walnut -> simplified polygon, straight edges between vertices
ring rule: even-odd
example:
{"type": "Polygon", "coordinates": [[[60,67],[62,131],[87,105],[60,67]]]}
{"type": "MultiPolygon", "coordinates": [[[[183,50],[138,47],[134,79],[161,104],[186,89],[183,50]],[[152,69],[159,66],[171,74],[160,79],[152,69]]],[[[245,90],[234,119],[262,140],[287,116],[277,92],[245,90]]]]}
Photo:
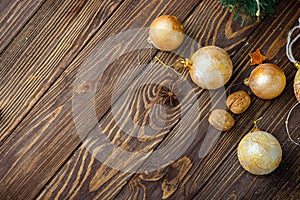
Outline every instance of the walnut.
{"type": "Polygon", "coordinates": [[[223,131],[230,131],[234,125],[235,124],[235,120],[234,119],[226,110],[220,109],[215,109],[217,110],[213,110],[210,115],[208,120],[211,125],[217,129],[223,131]]]}
{"type": "Polygon", "coordinates": [[[228,108],[229,108],[232,113],[236,114],[240,114],[244,112],[250,105],[251,103],[251,99],[249,95],[244,91],[240,90],[242,91],[239,91],[235,92],[228,96],[227,101],[226,99],[226,104],[228,108]]]}

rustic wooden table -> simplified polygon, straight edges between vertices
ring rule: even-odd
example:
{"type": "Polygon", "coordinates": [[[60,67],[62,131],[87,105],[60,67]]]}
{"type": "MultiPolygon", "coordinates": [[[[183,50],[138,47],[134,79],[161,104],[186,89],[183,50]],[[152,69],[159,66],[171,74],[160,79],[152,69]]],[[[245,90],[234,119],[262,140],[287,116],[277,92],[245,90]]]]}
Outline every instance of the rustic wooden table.
{"type": "MultiPolygon", "coordinates": [[[[241,20],[233,21],[233,16],[215,0],[166,1],[98,0],[0,0],[0,108],[1,112],[0,125],[0,199],[159,199],[163,198],[176,199],[300,199],[300,187],[299,148],[289,140],[285,130],[285,119],[290,108],[297,102],[293,93],[293,80],[296,70],[285,54],[287,32],[298,23],[300,12],[300,2],[296,0],[280,1],[276,8],[276,15],[253,24],[247,23],[241,28],[241,20]],[[263,100],[252,95],[252,104],[245,113],[235,116],[236,124],[232,131],[224,133],[211,132],[217,139],[213,146],[199,157],[199,152],[210,129],[206,118],[211,109],[210,98],[223,96],[222,91],[211,93],[198,87],[187,79],[192,87],[190,91],[185,91],[181,102],[158,101],[159,84],[148,84],[125,96],[117,110],[112,108],[126,91],[135,87],[139,80],[154,80],[168,70],[154,60],[155,55],[168,64],[177,59],[176,55],[147,48],[140,51],[127,52],[134,46],[144,43],[148,35],[142,34],[130,33],[134,42],[124,46],[105,46],[105,55],[112,55],[120,49],[127,53],[112,61],[105,56],[94,57],[100,60],[104,58],[110,61],[99,79],[85,82],[77,87],[75,79],[79,72],[101,42],[114,35],[137,28],[148,27],[154,18],[164,14],[176,15],[183,23],[186,29],[186,34],[201,45],[216,45],[222,47],[230,54],[234,65],[234,73],[226,88],[227,94],[235,90],[248,90],[240,82],[247,77],[253,68],[249,66],[250,60],[248,54],[259,48],[268,58],[268,62],[275,63],[281,67],[287,76],[287,85],[283,95],[273,100],[263,100]],[[238,161],[236,150],[240,139],[253,128],[253,120],[263,116],[259,124],[260,129],[270,132],[279,140],[283,150],[283,159],[279,167],[271,174],[264,176],[255,176],[243,170],[238,161]],[[79,117],[74,112],[74,95],[90,92],[93,88],[97,88],[95,98],[95,108],[98,124],[93,128],[102,127],[104,136],[113,144],[129,152],[140,153],[140,158],[132,162],[131,157],[124,159],[113,152],[105,159],[110,160],[119,159],[118,166],[102,164],[99,158],[102,154],[101,139],[89,136],[94,130],[85,129],[79,137],[78,124],[90,126],[93,120],[86,115],[79,117]],[[162,162],[160,156],[168,158],[172,152],[172,148],[158,154],[158,150],[172,143],[179,145],[193,138],[185,150],[176,154],[179,158],[153,171],[136,170],[156,152],[158,162],[162,162]],[[135,131],[141,138],[132,136],[129,130],[123,130],[132,120],[135,131]],[[153,136],[143,137],[146,125],[157,131],[153,136]],[[155,121],[166,120],[161,127],[157,127],[155,121]],[[117,85],[121,78],[127,79],[124,83],[117,85]],[[148,71],[145,77],[140,74],[147,69],[148,71]],[[198,102],[190,102],[195,95],[198,102]],[[149,61],[154,67],[149,69],[149,61]],[[194,110],[194,104],[200,105],[194,110]]],[[[300,115],[298,107],[293,113],[289,126],[293,138],[299,137],[299,121],[300,115]]],[[[175,76],[165,76],[164,82],[172,86],[176,85],[175,76]]],[[[299,60],[299,42],[295,44],[294,53],[299,60]]],[[[194,52],[199,46],[186,46],[184,50],[194,52]]],[[[88,69],[80,74],[88,73],[94,66],[90,65],[88,69]]]]}

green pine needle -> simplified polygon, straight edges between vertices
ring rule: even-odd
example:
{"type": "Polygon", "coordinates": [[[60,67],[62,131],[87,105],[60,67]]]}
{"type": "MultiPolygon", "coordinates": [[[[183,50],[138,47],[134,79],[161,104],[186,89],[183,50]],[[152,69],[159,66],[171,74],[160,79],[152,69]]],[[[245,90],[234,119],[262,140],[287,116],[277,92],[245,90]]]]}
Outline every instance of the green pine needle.
{"type": "Polygon", "coordinates": [[[260,12],[259,16],[256,15],[258,10],[257,4],[256,0],[217,0],[225,6],[231,12],[235,14],[234,19],[235,20],[239,17],[241,16],[243,21],[242,22],[242,26],[245,20],[249,20],[252,22],[256,19],[261,18],[259,19],[263,19],[266,15],[273,15],[275,11],[275,5],[280,1],[278,0],[261,0],[259,1],[260,7],[260,12]]]}

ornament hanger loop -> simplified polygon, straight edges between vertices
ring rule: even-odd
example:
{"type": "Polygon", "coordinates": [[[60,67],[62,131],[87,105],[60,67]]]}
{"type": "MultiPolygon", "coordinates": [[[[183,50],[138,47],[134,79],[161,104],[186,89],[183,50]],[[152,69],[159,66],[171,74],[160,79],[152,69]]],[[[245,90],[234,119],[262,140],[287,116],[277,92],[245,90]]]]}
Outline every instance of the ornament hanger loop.
{"type": "Polygon", "coordinates": [[[260,131],[259,130],[259,129],[257,125],[257,121],[258,122],[264,118],[262,117],[261,117],[257,119],[253,122],[254,125],[250,132],[260,131]]]}
{"type": "Polygon", "coordinates": [[[295,65],[299,70],[300,66],[299,61],[296,61],[292,53],[292,46],[296,41],[297,40],[300,38],[300,33],[293,39],[292,40],[292,35],[295,30],[299,28],[300,28],[300,17],[298,20],[299,24],[289,31],[288,36],[286,48],[286,53],[288,58],[291,62],[295,64],[295,65]]]}
{"type": "Polygon", "coordinates": [[[256,16],[258,17],[259,20],[260,14],[260,4],[259,0],[256,0],[258,10],[257,8],[256,16]]]}
{"type": "Polygon", "coordinates": [[[292,111],[299,103],[300,105],[300,101],[294,105],[290,110],[287,116],[287,118],[285,122],[286,130],[288,134],[289,139],[295,144],[299,146],[300,146],[300,144],[293,140],[290,134],[288,126],[288,122],[292,111]]]}

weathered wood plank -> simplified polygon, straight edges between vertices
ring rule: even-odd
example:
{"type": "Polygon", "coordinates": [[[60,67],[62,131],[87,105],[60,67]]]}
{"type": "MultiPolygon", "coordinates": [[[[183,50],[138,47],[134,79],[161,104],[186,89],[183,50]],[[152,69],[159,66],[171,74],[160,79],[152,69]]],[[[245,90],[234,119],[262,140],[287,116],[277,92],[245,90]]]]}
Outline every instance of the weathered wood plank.
{"type": "MultiPolygon", "coordinates": [[[[273,197],[277,189],[281,187],[285,182],[293,187],[285,194],[280,193],[285,198],[290,198],[297,195],[297,187],[296,177],[288,181],[289,177],[295,176],[300,171],[295,157],[299,157],[299,153],[295,150],[297,147],[291,143],[288,139],[284,129],[284,122],[287,111],[296,101],[293,95],[291,83],[295,72],[294,68],[285,55],[285,48],[286,33],[292,26],[296,24],[297,18],[293,13],[299,13],[299,7],[294,6],[295,2],[291,2],[288,7],[282,2],[278,8],[282,10],[276,20],[267,26],[268,22],[264,22],[256,31],[246,44],[233,58],[236,67],[235,76],[235,82],[241,82],[251,70],[248,66],[249,62],[248,53],[253,51],[260,47],[272,61],[279,64],[287,74],[289,85],[284,95],[273,101],[265,101],[255,98],[251,107],[243,116],[239,116],[235,128],[229,133],[222,135],[217,145],[205,159],[198,159],[199,148],[203,138],[196,139],[187,152],[186,156],[193,160],[193,165],[192,169],[181,184],[179,190],[169,199],[191,199],[193,196],[196,199],[228,199],[258,198],[265,199],[273,197]],[[235,150],[240,139],[251,129],[253,120],[263,115],[267,118],[260,128],[263,130],[268,130],[273,133],[283,145],[283,149],[286,155],[279,169],[269,176],[259,177],[250,175],[243,170],[238,163],[235,150]],[[279,182],[280,177],[285,181],[279,182]],[[235,184],[230,184],[231,179],[235,184]],[[259,187],[259,191],[255,191],[257,187],[259,187]]],[[[146,181],[138,187],[140,188],[139,192],[146,191],[146,194],[139,194],[150,199],[162,195],[161,182],[154,184],[146,181]]],[[[137,189],[133,190],[131,184],[139,179],[138,175],[129,182],[129,187],[127,187],[119,194],[117,199],[121,199],[125,197],[133,197],[138,194],[137,189]]],[[[199,132],[206,132],[208,124],[202,122],[199,126],[199,132]]],[[[162,145],[166,144],[172,138],[174,133],[170,133],[162,145]]],[[[239,86],[234,89],[246,89],[239,86]]],[[[295,135],[298,129],[292,134],[295,135]]]]}
{"type": "Polygon", "coordinates": [[[41,7],[35,16],[8,47],[4,52],[0,54],[1,59],[0,62],[0,108],[2,115],[0,130],[0,145],[9,136],[12,131],[51,85],[70,63],[91,37],[101,26],[114,10],[120,3],[120,1],[55,1],[49,0],[41,7]]]}
{"type": "MultiPolygon", "coordinates": [[[[100,164],[95,158],[89,156],[83,145],[76,153],[76,156],[69,161],[67,165],[55,177],[45,191],[41,194],[39,198],[44,199],[56,197],[70,198],[73,193],[78,198],[87,195],[86,198],[110,198],[117,194],[118,190],[120,190],[120,183],[122,187],[126,182],[126,181],[130,176],[130,174],[117,172],[100,164]],[[80,185],[76,189],[73,184],[74,179],[78,179],[84,176],[80,185]],[[86,185],[91,185],[95,187],[92,193],[91,189],[86,187],[86,185]],[[86,161],[79,164],[78,162],[83,156],[86,161]],[[97,181],[97,178],[102,176],[106,177],[104,178],[97,181]],[[94,164],[89,165],[88,162],[92,162],[94,164]],[[95,189],[97,193],[93,193],[95,189]],[[94,168],[90,166],[96,166],[94,168]],[[89,168],[85,167],[89,166],[89,168]]],[[[111,140],[115,141],[120,139],[120,130],[116,129],[111,112],[109,112],[107,116],[100,122],[100,126],[103,126],[103,123],[111,128],[105,128],[105,130],[109,130],[111,140]]],[[[233,52],[241,46],[235,43],[240,40],[245,41],[249,33],[254,30],[254,26],[251,26],[244,29],[235,35],[238,37],[231,36],[231,44],[228,44],[228,51],[233,52]]],[[[196,11],[193,15],[197,15],[186,22],[187,26],[188,34],[195,35],[199,34],[198,29],[191,26],[193,20],[200,24],[208,20],[201,16],[208,13],[196,11]],[[202,22],[196,20],[204,18],[202,22]]],[[[218,24],[218,23],[229,26],[232,22],[232,19],[228,13],[218,4],[216,7],[220,14],[216,17],[219,21],[213,23],[218,24]]],[[[226,38],[225,33],[222,33],[221,28],[219,33],[224,37],[215,38],[213,35],[217,33],[212,32],[214,25],[212,29],[204,30],[203,33],[211,33],[207,35],[211,38],[208,42],[217,43],[218,44],[226,38]]],[[[138,149],[137,143],[128,143],[124,142],[120,142],[123,148],[131,146],[134,150],[138,149]]],[[[200,4],[200,10],[209,8],[213,10],[215,10],[215,4],[211,5],[212,8],[210,8],[210,4],[207,0],[204,4],[200,4]]],[[[149,72],[149,76],[154,74],[156,78],[157,71],[154,69],[149,72]]],[[[203,102],[203,107],[207,102],[204,100],[207,98],[207,94],[202,96],[203,102]]],[[[127,116],[119,122],[125,122],[131,119],[127,116]]],[[[155,143],[145,147],[147,148],[157,145],[157,141],[152,141],[155,143]]],[[[158,75],[163,74],[164,69],[160,69],[158,75]]],[[[174,115],[180,114],[180,111],[176,111],[174,115]]],[[[164,135],[169,134],[162,131],[159,133],[165,133],[164,135]]],[[[137,98],[138,94],[132,98],[137,98]]],[[[86,143],[90,142],[92,140],[88,140],[86,143]]],[[[197,87],[199,94],[201,93],[197,87]]],[[[130,102],[131,98],[127,101],[130,102]]],[[[122,113],[122,108],[120,112],[122,113]]],[[[132,104],[136,105],[137,103],[132,104]]]]}
{"type": "MultiPolygon", "coordinates": [[[[108,168],[103,170],[104,166],[99,164],[95,164],[96,161],[89,157],[87,152],[83,148],[82,152],[76,152],[81,155],[76,157],[78,159],[75,164],[77,166],[74,170],[73,159],[71,161],[70,167],[63,168],[63,174],[67,174],[70,176],[56,176],[55,178],[67,180],[65,181],[72,183],[72,186],[64,185],[63,188],[57,187],[51,187],[51,189],[54,189],[54,195],[64,192],[64,195],[68,193],[76,192],[77,197],[85,197],[85,191],[89,191],[88,185],[81,184],[78,190],[76,184],[82,182],[87,183],[91,182],[91,184],[94,188],[95,192],[90,194],[90,197],[95,197],[98,195],[102,195],[106,197],[114,196],[118,191],[108,191],[111,193],[104,193],[107,192],[98,186],[102,184],[102,180],[105,181],[110,178],[113,180],[112,183],[117,183],[123,184],[125,183],[119,180],[126,180],[131,176],[123,177],[129,174],[121,174],[108,168]],[[104,175],[102,174],[107,171],[111,172],[105,179],[100,179],[104,175]],[[82,169],[87,170],[87,175],[84,175],[84,173],[80,173],[82,169]],[[77,172],[77,176],[69,175],[77,172]],[[86,164],[89,167],[85,168],[86,164]],[[84,162],[86,158],[87,162],[84,162]],[[90,181],[91,177],[93,181],[90,181]],[[69,188],[66,191],[65,188],[69,188]],[[96,180],[99,178],[100,180],[96,180]]],[[[38,112],[39,109],[41,109],[43,104],[46,104],[46,108],[52,111],[47,112],[41,114],[43,115],[37,117],[35,122],[28,125],[28,129],[34,124],[40,124],[39,130],[43,130],[47,129],[48,123],[43,124],[44,122],[40,123],[38,119],[43,119],[50,123],[57,124],[57,121],[60,116],[58,115],[66,115],[66,118],[71,118],[68,112],[61,112],[66,108],[61,106],[58,102],[63,102],[67,100],[69,96],[65,93],[62,93],[67,96],[65,98],[62,94],[60,100],[52,103],[53,104],[47,104],[47,101],[44,99],[34,112],[38,112]],[[55,106],[54,110],[51,106],[55,106]],[[46,116],[49,116],[48,120],[46,116]]],[[[60,146],[67,145],[73,143],[78,144],[78,138],[68,141],[71,138],[58,138],[63,140],[57,145],[57,140],[53,137],[45,137],[46,140],[38,141],[41,144],[47,145],[60,146]],[[52,141],[54,142],[49,144],[48,139],[54,140],[52,141]]],[[[62,127],[66,129],[72,128],[73,131],[74,129],[73,123],[71,126],[73,127],[67,127],[71,123],[65,122],[61,123],[62,127]]],[[[63,79],[64,80],[70,79],[76,73],[68,76],[64,76],[63,79]]],[[[61,133],[61,127],[53,131],[59,134],[61,133]]],[[[119,184],[114,186],[107,182],[111,188],[114,188],[120,186],[119,184]]],[[[14,143],[12,142],[18,141],[18,138],[14,134],[15,139],[9,142],[14,143]]],[[[60,87],[56,85],[52,89],[55,91],[52,93],[59,91],[54,89],[60,87]]],[[[25,124],[29,122],[31,119],[30,117],[26,119],[25,124]]],[[[16,133],[21,133],[23,129],[20,128],[16,133]]],[[[59,152],[61,150],[58,150],[54,152],[53,151],[53,155],[59,152]]],[[[35,149],[35,153],[39,155],[39,151],[35,149]]],[[[67,110],[71,110],[70,105],[67,110]]],[[[57,163],[61,166],[61,161],[57,163]]],[[[48,173],[53,174],[53,170],[48,173]]],[[[15,155],[9,153],[6,155],[15,155]]],[[[25,174],[30,172],[26,171],[25,170],[25,174]]],[[[29,140],[33,138],[27,138],[29,140]]],[[[51,156],[47,157],[51,159],[51,156]]],[[[34,138],[37,140],[39,138],[34,138]]],[[[26,143],[24,141],[24,146],[26,143]]],[[[12,158],[13,161],[15,158],[12,158]]],[[[71,90],[71,86],[69,90],[71,90]]],[[[60,182],[61,180],[57,181],[60,182]]]]}
{"type": "MultiPolygon", "coordinates": [[[[131,28],[143,26],[150,23],[152,19],[164,11],[168,12],[175,7],[178,16],[183,16],[188,14],[188,10],[179,10],[180,5],[175,2],[160,2],[156,1],[142,2],[135,2],[127,1],[118,11],[113,18],[109,20],[86,49],[63,75],[49,91],[48,96],[45,96],[32,110],[33,114],[28,115],[12,135],[5,141],[0,150],[1,158],[1,162],[5,162],[8,164],[3,165],[1,171],[1,188],[13,188],[19,192],[14,192],[8,189],[6,192],[10,193],[14,197],[26,197],[30,198],[37,194],[38,190],[49,180],[54,173],[77,147],[80,143],[78,136],[74,134],[75,129],[72,116],[72,109],[70,100],[73,87],[72,82],[76,76],[76,71],[80,65],[86,58],[91,50],[103,39],[111,34],[116,33],[131,28]],[[119,16],[131,16],[124,20],[118,21],[119,16]],[[133,20],[135,17],[140,19],[143,16],[142,24],[133,20]],[[145,7],[150,15],[145,15],[141,10],[145,11],[145,7]],[[51,147],[51,150],[44,147],[46,146],[51,147]],[[67,132],[62,134],[62,129],[67,132]],[[137,9],[132,12],[133,8],[137,9]],[[23,182],[19,183],[22,178],[23,182]],[[111,32],[106,31],[111,29],[111,32]],[[35,133],[41,133],[40,135],[35,133]]],[[[109,106],[106,106],[106,110],[99,108],[100,112],[104,115],[109,106]]],[[[198,1],[193,1],[189,5],[195,5],[198,1]]],[[[105,102],[108,104],[109,99],[105,102]]]]}
{"type": "MultiPolygon", "coordinates": [[[[286,111],[295,103],[295,99],[291,98],[293,95],[292,84],[290,84],[286,93],[287,94],[279,98],[278,101],[274,101],[271,105],[265,112],[260,114],[265,117],[259,124],[260,129],[270,132],[279,140],[282,145],[283,153],[283,159],[281,164],[276,171],[269,175],[265,176],[258,176],[252,175],[243,170],[237,159],[236,150],[237,145],[234,145],[235,149],[229,152],[225,161],[221,163],[214,175],[209,178],[205,184],[206,187],[202,186],[196,196],[196,198],[211,199],[223,197],[225,199],[232,197],[239,199],[292,199],[292,195],[297,193],[296,189],[299,170],[299,153],[296,145],[289,141],[286,133],[284,123],[286,115],[286,111]],[[275,194],[286,184],[291,186],[281,193],[281,198],[278,198],[280,194],[275,194]],[[216,182],[221,185],[216,188],[216,182]],[[282,101],[287,103],[283,106],[282,101]]],[[[294,128],[293,131],[293,136],[294,138],[299,130],[299,126],[294,128]]]]}
{"type": "Polygon", "coordinates": [[[44,2],[46,0],[38,0],[26,1],[18,0],[14,1],[6,0],[2,0],[0,3],[0,54],[3,50],[11,41],[18,33],[44,2]]]}
{"type": "MultiPolygon", "coordinates": [[[[118,191],[125,184],[127,179],[131,176],[131,173],[123,173],[106,166],[102,164],[90,154],[84,146],[96,146],[99,141],[98,137],[93,137],[84,141],[84,145],[78,151],[78,155],[76,155],[76,159],[72,159],[68,162],[68,166],[62,170],[66,172],[72,169],[72,173],[62,173],[64,174],[57,179],[65,181],[62,186],[59,180],[57,187],[47,187],[46,192],[41,195],[40,199],[46,199],[55,197],[66,198],[79,198],[84,197],[88,199],[98,198],[105,199],[109,199],[116,195],[118,191]],[[83,177],[75,189],[73,185],[73,179],[79,179],[79,177],[83,177]],[[83,160],[79,164],[77,159],[83,160]],[[68,180],[67,177],[71,177],[68,180]]],[[[137,120],[141,117],[132,112],[129,116],[120,116],[126,110],[128,105],[132,105],[138,108],[139,102],[143,100],[142,92],[139,90],[130,103],[124,105],[118,113],[119,116],[115,116],[110,112],[104,118],[99,126],[103,128],[105,134],[111,140],[113,144],[117,145],[128,151],[133,151],[133,150],[145,152],[162,140],[163,136],[168,133],[169,129],[177,122],[178,118],[175,114],[174,118],[169,118],[167,122],[161,131],[161,135],[139,145],[139,142],[132,138],[127,137],[127,134],[122,131],[118,128],[118,124],[124,123],[124,120],[129,121],[133,115],[137,120]],[[114,117],[121,117],[118,120],[114,117]]],[[[117,158],[124,162],[123,166],[120,165],[121,168],[127,165],[133,168],[139,164],[130,162],[136,157],[132,156],[127,158],[127,160],[122,160],[122,158],[117,158]]],[[[135,134],[144,134],[137,124],[133,128],[135,134]]],[[[154,96],[157,92],[158,88],[151,88],[146,91],[153,91],[154,96]]],[[[147,115],[140,120],[141,124],[146,122],[147,115]]],[[[159,73],[154,73],[150,78],[155,79],[155,75],[159,77],[160,70],[159,73]]],[[[114,159],[119,156],[113,154],[107,159],[114,159]]],[[[155,97],[149,102],[142,102],[147,104],[151,104],[155,98],[155,97]]],[[[160,113],[159,109],[153,112],[160,113]]],[[[93,151],[97,154],[98,148],[93,151]]],[[[152,126],[150,127],[155,129],[158,127],[152,126]]],[[[141,157],[141,161],[145,158],[141,157]]]]}

